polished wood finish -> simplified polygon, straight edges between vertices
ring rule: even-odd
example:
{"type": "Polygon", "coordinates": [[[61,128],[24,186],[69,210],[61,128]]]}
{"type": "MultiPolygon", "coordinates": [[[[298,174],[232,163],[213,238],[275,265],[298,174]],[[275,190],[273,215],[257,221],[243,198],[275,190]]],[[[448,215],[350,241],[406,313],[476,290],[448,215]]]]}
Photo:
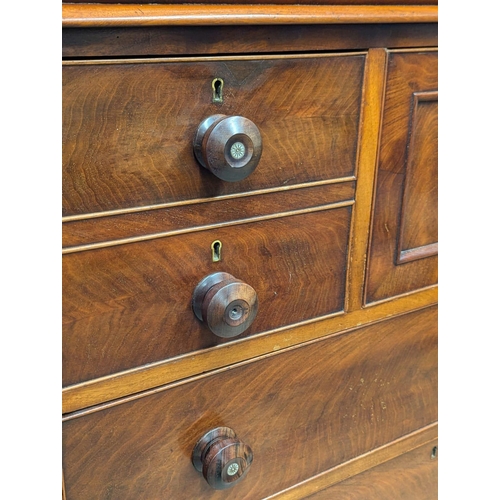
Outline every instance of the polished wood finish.
{"type": "Polygon", "coordinates": [[[112,5],[63,5],[63,424],[63,494],[67,499],[208,498],[398,498],[406,496],[435,499],[436,460],[419,454],[437,439],[437,291],[437,124],[437,2],[312,1],[315,5],[285,5],[290,0],[277,0],[277,5],[161,5],[112,5]],[[248,117],[261,131],[263,152],[256,169],[244,179],[228,182],[207,171],[193,141],[200,122],[213,115],[248,117]],[[250,327],[233,338],[218,338],[207,325],[210,286],[192,303],[201,279],[214,275],[231,277],[219,283],[248,284],[258,297],[258,312],[250,327]],[[209,486],[223,487],[244,471],[242,457],[252,466],[248,476],[225,493],[209,486]],[[386,223],[391,239],[377,240],[377,231],[386,223]]]}
{"type": "Polygon", "coordinates": [[[300,483],[268,497],[269,500],[295,500],[309,497],[329,487],[370,469],[377,465],[396,458],[421,446],[427,445],[437,437],[438,429],[437,423],[433,423],[407,435],[345,462],[337,466],[327,470],[300,483]]]}
{"type": "Polygon", "coordinates": [[[371,306],[366,310],[359,310],[346,314],[334,314],[324,319],[313,321],[307,321],[290,329],[277,329],[258,337],[239,340],[233,343],[223,344],[138,368],[63,388],[63,413],[69,413],[120,398],[128,397],[133,399],[135,394],[166,384],[175,384],[184,379],[212,371],[212,373],[226,370],[237,363],[244,363],[249,359],[261,356],[320,338],[344,333],[360,325],[374,323],[437,303],[438,294],[437,286],[396,299],[389,303],[383,303],[371,306]]]}
{"type": "MultiPolygon", "coordinates": [[[[258,165],[262,152],[262,139],[258,127],[249,119],[239,116],[229,116],[217,114],[206,118],[198,127],[193,144],[195,155],[199,163],[220,179],[231,182],[243,180],[251,174],[258,165]]],[[[223,102],[222,90],[218,90],[222,95],[212,98],[213,102],[223,102]]],[[[213,79],[218,82],[222,89],[222,79],[213,79]]]]}
{"type": "Polygon", "coordinates": [[[196,470],[203,473],[203,475],[208,484],[215,489],[220,490],[227,489],[233,487],[246,476],[251,466],[253,459],[253,453],[250,447],[239,440],[233,430],[227,427],[218,427],[209,431],[202,436],[193,449],[192,458],[192,462],[196,470]]]}
{"type": "Polygon", "coordinates": [[[222,425],[236,429],[243,442],[251,443],[255,457],[249,477],[233,488],[238,498],[262,498],[434,422],[437,418],[437,357],[436,308],[431,308],[326,340],[256,361],[213,376],[141,397],[137,400],[66,420],[64,424],[64,466],[68,498],[120,498],[124,500],[140,497],[155,498],[167,489],[172,498],[222,498],[218,492],[212,492],[191,464],[191,451],[202,433],[208,429],[222,425]]]}
{"type": "Polygon", "coordinates": [[[244,25],[317,24],[399,23],[424,23],[437,22],[438,9],[436,5],[364,5],[360,6],[346,5],[227,5],[216,4],[206,5],[166,5],[136,4],[130,5],[122,4],[109,6],[97,4],[62,4],[63,27],[94,27],[98,26],[109,27],[137,26],[216,25],[244,25]]]}
{"type": "Polygon", "coordinates": [[[307,497],[310,500],[360,500],[414,499],[423,500],[435,500],[438,496],[438,465],[437,456],[433,458],[433,451],[437,444],[437,439],[381,464],[320,492],[307,497]]]}
{"type": "MultiPolygon", "coordinates": [[[[324,4],[331,5],[414,5],[438,5],[438,0],[239,0],[234,3],[243,4],[270,4],[274,5],[279,4],[295,4],[320,5],[324,4]]],[[[137,0],[102,0],[93,3],[106,4],[137,4],[137,0]]],[[[157,0],[154,2],[146,2],[144,3],[167,4],[186,3],[182,0],[157,0]]],[[[72,0],[70,3],[74,4],[81,3],[89,3],[89,0],[72,0]]],[[[197,0],[196,4],[203,4],[207,3],[212,4],[211,0],[197,0]]]]}
{"type": "Polygon", "coordinates": [[[346,293],[346,311],[361,309],[363,302],[363,297],[371,212],[373,188],[375,176],[378,143],[385,86],[385,70],[388,52],[384,49],[371,49],[368,54],[364,85],[363,114],[357,172],[356,199],[353,216],[353,225],[350,244],[350,257],[348,269],[348,283],[346,293]]]}
{"type": "Polygon", "coordinates": [[[436,51],[397,51],[389,53],[385,101],[381,137],[367,277],[366,302],[373,302],[437,283],[437,68],[438,56],[436,51]]]}
{"type": "Polygon", "coordinates": [[[355,168],[365,54],[353,55],[224,58],[186,62],[164,60],[73,62],[63,66],[63,216],[75,215],[223,195],[351,176],[355,168]],[[213,112],[247,117],[257,125],[265,145],[258,168],[246,179],[233,183],[221,181],[199,165],[194,156],[192,144],[199,123],[213,112]],[[212,82],[215,77],[223,79],[226,97],[223,103],[212,103],[212,82]]]}
{"type": "Polygon", "coordinates": [[[62,234],[63,254],[89,250],[133,242],[198,231],[206,229],[238,225],[243,221],[247,222],[282,217],[291,214],[349,205],[354,203],[355,184],[351,181],[340,179],[320,182],[315,185],[284,186],[250,193],[244,193],[205,199],[198,199],[178,203],[159,205],[152,207],[141,207],[112,212],[102,212],[93,217],[84,215],[64,218],[62,234]]]}
{"type": "Polygon", "coordinates": [[[209,230],[66,255],[63,260],[63,384],[68,385],[169,358],[187,352],[210,347],[226,341],[212,334],[193,314],[191,304],[193,289],[204,276],[217,271],[229,272],[254,288],[259,298],[259,313],[251,326],[242,335],[247,336],[343,310],[346,275],[347,247],[351,206],[235,226],[209,230]],[[212,262],[211,243],[218,239],[225,245],[222,262],[212,262]]]}
{"type": "Polygon", "coordinates": [[[202,279],[194,289],[192,302],[193,310],[197,318],[205,323],[210,330],[216,335],[223,338],[232,338],[239,335],[249,328],[257,315],[258,307],[258,298],[254,289],[249,285],[237,279],[229,273],[219,272],[208,275],[202,279]]]}
{"type": "Polygon", "coordinates": [[[62,33],[64,58],[83,57],[129,57],[178,55],[182,57],[207,54],[224,54],[293,52],[347,50],[365,50],[369,48],[404,47],[436,47],[438,40],[437,23],[422,23],[411,25],[411,37],[408,24],[396,23],[395,24],[341,25],[275,25],[270,29],[264,26],[179,26],[140,28],[65,28],[62,33]]]}

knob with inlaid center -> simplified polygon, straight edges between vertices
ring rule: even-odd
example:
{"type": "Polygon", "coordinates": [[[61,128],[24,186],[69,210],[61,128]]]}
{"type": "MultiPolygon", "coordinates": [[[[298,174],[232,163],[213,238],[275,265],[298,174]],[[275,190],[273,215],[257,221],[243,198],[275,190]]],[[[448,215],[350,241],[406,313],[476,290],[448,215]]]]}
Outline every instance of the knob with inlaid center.
{"type": "Polygon", "coordinates": [[[227,427],[219,427],[209,431],[202,436],[194,447],[192,454],[192,462],[197,471],[202,473],[209,485],[218,490],[226,489],[232,487],[244,478],[248,472],[253,460],[253,453],[250,447],[239,440],[233,430],[227,427]]]}
{"type": "Polygon", "coordinates": [[[259,129],[251,120],[241,116],[230,116],[218,114],[209,117],[202,121],[197,130],[193,143],[194,153],[199,163],[220,179],[232,182],[244,179],[254,171],[260,159],[262,152],[262,141],[259,129]]]}
{"type": "Polygon", "coordinates": [[[230,338],[241,334],[251,325],[256,316],[258,308],[258,301],[256,292],[252,287],[228,273],[218,272],[207,276],[200,281],[194,290],[192,302],[193,311],[198,319],[204,322],[215,335],[225,338],[230,338]]]}

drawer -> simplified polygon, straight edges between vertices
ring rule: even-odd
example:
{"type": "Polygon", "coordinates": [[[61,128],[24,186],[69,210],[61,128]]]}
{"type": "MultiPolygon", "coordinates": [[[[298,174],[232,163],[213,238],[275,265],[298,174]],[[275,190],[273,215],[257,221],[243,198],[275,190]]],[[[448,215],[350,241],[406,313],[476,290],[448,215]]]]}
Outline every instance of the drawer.
{"type": "Polygon", "coordinates": [[[438,476],[437,439],[428,443],[375,467],[313,495],[308,496],[307,500],[376,500],[399,499],[438,500],[438,476]]]}
{"type": "Polygon", "coordinates": [[[273,329],[340,312],[344,309],[348,240],[352,205],[329,209],[318,207],[316,211],[290,215],[282,214],[277,218],[198,231],[92,250],[72,253],[63,256],[63,385],[69,385],[231,341],[216,335],[194,315],[191,303],[195,287],[205,276],[225,271],[255,289],[258,299],[258,312],[252,324],[235,339],[251,336],[273,329]],[[213,263],[211,247],[214,241],[220,241],[222,260],[213,263]]]}
{"type": "Polygon", "coordinates": [[[431,307],[341,335],[336,335],[215,374],[156,391],[67,418],[63,425],[63,466],[68,500],[108,499],[162,499],[225,498],[254,499],[263,498],[437,421],[437,307],[431,307]],[[221,426],[233,428],[241,442],[251,447],[254,459],[246,477],[230,490],[221,492],[211,488],[191,464],[191,453],[200,436],[209,430],[221,426]]]}
{"type": "Polygon", "coordinates": [[[366,301],[373,302],[402,294],[437,283],[438,219],[438,122],[437,118],[438,108],[438,55],[436,51],[422,52],[394,52],[389,54],[386,87],[386,100],[384,106],[381,138],[367,276],[366,301]]]}
{"type": "Polygon", "coordinates": [[[329,181],[333,179],[352,178],[355,174],[365,55],[340,55],[235,57],[111,61],[81,61],[65,62],[63,68],[63,216],[74,216],[166,204],[329,181]],[[262,140],[262,155],[255,171],[242,180],[231,182],[220,180],[197,162],[193,152],[193,141],[200,122],[216,114],[246,117],[258,127],[262,140]],[[221,89],[215,97],[223,102],[214,102],[214,87],[221,89]]]}

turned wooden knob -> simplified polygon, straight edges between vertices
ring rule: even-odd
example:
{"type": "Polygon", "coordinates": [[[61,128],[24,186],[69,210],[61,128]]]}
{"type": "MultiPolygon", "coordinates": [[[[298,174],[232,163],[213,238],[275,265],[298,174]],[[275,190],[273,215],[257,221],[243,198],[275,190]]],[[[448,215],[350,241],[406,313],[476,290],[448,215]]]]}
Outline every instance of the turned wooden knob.
{"type": "Polygon", "coordinates": [[[207,118],[198,127],[193,143],[195,155],[200,164],[219,178],[226,181],[238,181],[244,179],[254,171],[260,159],[262,151],[262,139],[258,128],[252,121],[241,116],[229,116],[218,114],[207,118]]]}
{"type": "Polygon", "coordinates": [[[251,286],[237,279],[229,273],[219,272],[207,276],[200,281],[194,290],[192,304],[194,313],[198,319],[204,322],[215,335],[225,338],[234,337],[244,332],[253,322],[256,316],[258,308],[258,301],[256,292],[251,286]]]}
{"type": "Polygon", "coordinates": [[[193,449],[192,458],[192,462],[197,471],[202,473],[209,485],[215,489],[220,490],[230,488],[243,479],[247,474],[253,460],[253,453],[250,447],[239,440],[233,430],[227,427],[219,427],[211,430],[202,436],[193,449]]]}

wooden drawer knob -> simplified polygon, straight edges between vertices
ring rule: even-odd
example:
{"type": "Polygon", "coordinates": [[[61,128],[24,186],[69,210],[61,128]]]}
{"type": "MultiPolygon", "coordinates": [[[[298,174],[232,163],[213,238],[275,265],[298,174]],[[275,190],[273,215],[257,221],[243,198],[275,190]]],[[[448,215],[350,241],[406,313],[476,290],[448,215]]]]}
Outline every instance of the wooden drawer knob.
{"type": "Polygon", "coordinates": [[[250,120],[241,116],[229,116],[218,114],[207,118],[199,126],[193,142],[195,155],[200,164],[219,178],[226,181],[238,181],[244,179],[254,171],[260,159],[262,151],[262,142],[259,130],[255,124],[250,120]]]}
{"type": "Polygon", "coordinates": [[[207,276],[200,281],[194,290],[192,302],[193,309],[197,318],[205,323],[215,335],[225,338],[230,338],[241,334],[251,325],[256,316],[258,308],[258,301],[256,292],[251,286],[237,279],[229,273],[219,272],[207,276]]]}
{"type": "Polygon", "coordinates": [[[230,488],[243,479],[247,474],[253,460],[253,453],[250,447],[239,440],[233,430],[227,427],[219,427],[211,430],[202,436],[194,448],[192,455],[192,462],[197,471],[202,473],[209,485],[215,489],[220,490],[230,488]]]}

